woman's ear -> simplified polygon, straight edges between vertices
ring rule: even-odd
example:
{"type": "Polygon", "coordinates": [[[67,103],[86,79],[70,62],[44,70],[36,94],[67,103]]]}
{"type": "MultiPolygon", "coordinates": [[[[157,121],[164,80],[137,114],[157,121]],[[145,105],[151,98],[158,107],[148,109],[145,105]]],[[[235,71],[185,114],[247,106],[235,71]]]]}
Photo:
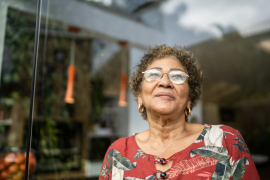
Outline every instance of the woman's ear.
{"type": "Polygon", "coordinates": [[[189,100],[187,104],[187,109],[191,108],[191,100],[189,100]]]}
{"type": "Polygon", "coordinates": [[[137,93],[137,100],[138,104],[142,105],[142,101],[141,94],[139,93],[137,93]]]}

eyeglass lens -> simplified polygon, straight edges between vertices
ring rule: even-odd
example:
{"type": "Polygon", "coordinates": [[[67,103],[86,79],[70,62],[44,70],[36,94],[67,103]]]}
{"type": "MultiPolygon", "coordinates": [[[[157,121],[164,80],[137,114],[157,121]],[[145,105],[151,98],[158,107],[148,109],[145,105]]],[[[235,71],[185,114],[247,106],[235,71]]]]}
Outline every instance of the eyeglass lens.
{"type": "MultiPolygon", "coordinates": [[[[181,71],[172,71],[168,73],[168,76],[172,83],[173,82],[175,84],[180,84],[184,83],[188,76],[183,72],[181,71]]],[[[154,69],[149,69],[151,70],[147,70],[144,72],[144,76],[147,81],[150,82],[161,79],[163,74],[163,73],[159,71],[154,69]]]]}

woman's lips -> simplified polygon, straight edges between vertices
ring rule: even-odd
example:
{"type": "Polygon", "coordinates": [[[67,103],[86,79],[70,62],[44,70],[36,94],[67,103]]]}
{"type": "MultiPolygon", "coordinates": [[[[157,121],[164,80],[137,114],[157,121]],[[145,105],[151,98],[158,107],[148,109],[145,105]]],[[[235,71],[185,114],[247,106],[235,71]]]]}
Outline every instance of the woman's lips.
{"type": "Polygon", "coordinates": [[[161,92],[159,93],[158,93],[154,96],[157,97],[164,99],[175,99],[174,96],[169,93],[161,92]]]}

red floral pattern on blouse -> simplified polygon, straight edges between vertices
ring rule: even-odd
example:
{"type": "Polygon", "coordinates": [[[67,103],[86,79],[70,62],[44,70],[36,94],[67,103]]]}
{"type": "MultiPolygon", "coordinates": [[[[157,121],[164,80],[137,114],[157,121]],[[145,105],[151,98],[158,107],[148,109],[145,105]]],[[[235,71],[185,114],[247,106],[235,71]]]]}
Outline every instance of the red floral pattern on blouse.
{"type": "MultiPolygon", "coordinates": [[[[189,180],[193,179],[198,180],[202,179],[207,180],[231,179],[235,180],[239,179],[246,180],[260,180],[259,176],[246,144],[241,135],[238,131],[228,126],[222,125],[208,125],[206,124],[203,130],[195,142],[185,149],[174,154],[173,157],[173,163],[166,177],[172,180],[189,180]]],[[[134,135],[129,137],[121,138],[113,143],[108,149],[104,159],[100,174],[100,180],[148,180],[161,179],[156,173],[157,171],[155,167],[155,157],[152,155],[144,153],[138,146],[134,135]]]]}

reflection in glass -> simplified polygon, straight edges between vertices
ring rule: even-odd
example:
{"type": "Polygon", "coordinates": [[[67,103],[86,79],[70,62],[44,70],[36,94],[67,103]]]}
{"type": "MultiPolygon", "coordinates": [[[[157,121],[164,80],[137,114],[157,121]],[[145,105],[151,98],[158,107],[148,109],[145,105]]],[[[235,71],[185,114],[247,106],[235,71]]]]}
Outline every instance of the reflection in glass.
{"type": "MultiPolygon", "coordinates": [[[[20,3],[15,3],[11,5],[6,1],[0,1],[0,62],[1,66],[0,97],[0,179],[23,179],[25,174],[26,154],[26,136],[28,132],[28,127],[24,125],[28,124],[28,117],[30,102],[31,83],[34,42],[35,35],[34,31],[35,27],[35,15],[33,14],[20,11],[16,6],[20,3]]],[[[32,176],[36,167],[36,156],[35,151],[31,151],[29,159],[30,164],[29,169],[29,175],[32,176]]],[[[36,1],[28,4],[35,7],[36,7],[36,1]]]]}

